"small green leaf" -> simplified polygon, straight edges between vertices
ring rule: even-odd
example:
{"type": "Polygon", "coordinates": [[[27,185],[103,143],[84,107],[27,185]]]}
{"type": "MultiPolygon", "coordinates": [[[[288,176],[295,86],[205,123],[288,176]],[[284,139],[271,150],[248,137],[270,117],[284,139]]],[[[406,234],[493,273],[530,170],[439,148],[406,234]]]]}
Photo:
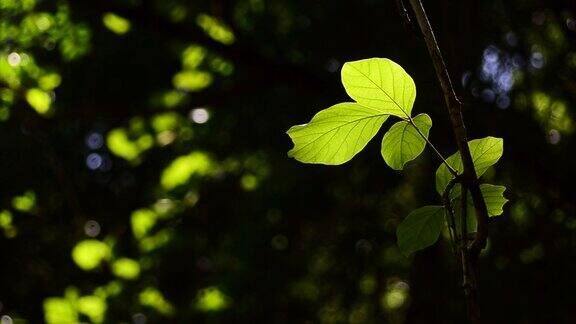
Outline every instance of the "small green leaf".
{"type": "Polygon", "coordinates": [[[348,161],[364,148],[369,141],[373,138],[389,115],[368,107],[363,106],[356,103],[340,103],[317,113],[308,124],[293,126],[287,132],[294,144],[294,148],[288,152],[289,156],[301,162],[334,165],[342,164],[348,161]]]}
{"type": "Polygon", "coordinates": [[[381,153],[386,163],[394,170],[402,170],[405,164],[419,156],[425,148],[426,143],[425,139],[421,136],[416,128],[417,127],[423,135],[427,137],[432,124],[431,118],[426,114],[420,114],[413,118],[415,127],[407,121],[400,121],[393,125],[383,137],[381,153]]]}
{"type": "Polygon", "coordinates": [[[500,216],[503,212],[503,208],[507,201],[509,200],[504,197],[504,193],[507,187],[501,186],[489,184],[481,184],[480,187],[488,212],[488,216],[500,216]]]}
{"type": "MultiPolygon", "coordinates": [[[[503,153],[503,138],[487,137],[485,138],[472,140],[468,142],[469,147],[475,168],[478,177],[482,176],[489,167],[493,165],[499,160],[503,153]]],[[[453,177],[449,171],[445,164],[441,164],[436,173],[436,188],[439,194],[442,194],[448,183],[453,177]]],[[[457,152],[446,159],[447,163],[460,173],[463,171],[463,167],[461,158],[459,152],[457,152]]]]}
{"type": "Polygon", "coordinates": [[[433,244],[437,241],[443,226],[443,220],[444,206],[425,206],[411,212],[401,224],[397,227],[397,235],[398,245],[401,251],[406,255],[425,248],[433,244]]]}
{"type": "MultiPolygon", "coordinates": [[[[503,195],[507,187],[489,184],[481,184],[480,189],[486,205],[489,217],[500,216],[503,212],[503,208],[508,200],[503,195]]],[[[475,210],[470,192],[468,191],[466,202],[467,202],[467,224],[468,232],[476,232],[476,223],[475,210]]],[[[461,214],[461,197],[459,195],[452,200],[452,207],[454,208],[457,226],[460,228],[461,214]]],[[[461,192],[459,188],[458,193],[461,192]]]]}
{"type": "Polygon", "coordinates": [[[413,80],[400,65],[386,58],[373,58],[345,63],[341,72],[342,82],[349,96],[362,105],[368,107],[375,109],[381,113],[393,115],[403,118],[407,118],[411,116],[411,112],[416,96],[416,88],[413,80]]]}

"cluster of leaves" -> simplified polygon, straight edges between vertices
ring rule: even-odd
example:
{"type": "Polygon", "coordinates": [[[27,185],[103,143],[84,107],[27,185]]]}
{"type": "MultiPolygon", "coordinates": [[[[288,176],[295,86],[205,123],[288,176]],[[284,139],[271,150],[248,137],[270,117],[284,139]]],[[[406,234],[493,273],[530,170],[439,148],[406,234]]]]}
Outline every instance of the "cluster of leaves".
{"type": "Polygon", "coordinates": [[[71,61],[80,58],[89,51],[91,35],[90,31],[85,25],[76,23],[71,19],[69,6],[66,2],[49,3],[38,0],[14,1],[0,1],[0,69],[0,122],[8,120],[12,111],[12,107],[24,99],[30,107],[42,116],[51,116],[54,112],[55,93],[61,82],[61,76],[59,71],[50,66],[46,66],[34,56],[42,52],[44,57],[58,57],[65,61],[71,61]]]}
{"type": "MultiPolygon", "coordinates": [[[[287,132],[295,146],[287,154],[300,162],[331,165],[338,165],[347,162],[360,152],[377,133],[387,119],[392,116],[400,119],[383,135],[381,151],[384,160],[393,170],[402,170],[407,163],[417,158],[423,151],[428,141],[429,130],[432,126],[432,119],[425,113],[412,117],[411,113],[416,97],[416,87],[412,78],[400,65],[386,58],[373,58],[345,63],[341,72],[342,82],[347,93],[355,102],[340,103],[317,113],[308,124],[292,126],[287,132]]],[[[446,206],[426,206],[413,211],[399,226],[397,232],[399,248],[407,255],[434,244],[438,239],[443,229],[444,218],[447,213],[446,206]]],[[[469,141],[469,146],[478,177],[484,174],[488,168],[497,162],[503,153],[503,140],[499,138],[488,137],[469,141]]],[[[451,170],[461,173],[463,169],[462,160],[458,152],[445,160],[436,173],[436,189],[442,197],[448,184],[455,176],[451,170]]],[[[500,215],[507,200],[503,195],[506,187],[487,184],[482,184],[481,189],[490,216],[500,215]]],[[[456,204],[461,200],[461,189],[456,185],[449,193],[449,199],[456,204]]],[[[473,215],[473,208],[469,204],[467,216],[473,215]]],[[[472,216],[467,224],[474,224],[472,216]]]]}

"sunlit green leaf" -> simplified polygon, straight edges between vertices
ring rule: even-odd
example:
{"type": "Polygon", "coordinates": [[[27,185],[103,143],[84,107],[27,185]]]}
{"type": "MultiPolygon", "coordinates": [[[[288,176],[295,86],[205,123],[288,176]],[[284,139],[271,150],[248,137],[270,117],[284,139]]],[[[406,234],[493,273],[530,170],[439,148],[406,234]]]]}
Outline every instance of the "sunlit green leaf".
{"type": "Polygon", "coordinates": [[[440,206],[425,206],[411,212],[397,228],[397,235],[398,245],[401,251],[406,255],[425,248],[433,244],[437,241],[443,227],[444,207],[440,206]]]}
{"type": "MultiPolygon", "coordinates": [[[[504,193],[507,187],[489,184],[480,184],[480,190],[484,199],[488,212],[488,216],[498,216],[502,214],[504,205],[508,202],[508,199],[504,197],[504,193]]],[[[454,195],[450,200],[454,202],[454,206],[460,206],[460,190],[458,190],[458,195],[454,195]]],[[[473,201],[470,193],[468,190],[468,197],[467,202],[473,209],[473,201]]]]}
{"type": "Polygon", "coordinates": [[[506,189],[506,186],[501,186],[489,184],[481,184],[480,187],[483,197],[485,201],[489,216],[497,216],[502,214],[504,205],[509,201],[504,197],[504,193],[506,189]]]}
{"type": "Polygon", "coordinates": [[[367,107],[372,108],[381,113],[393,115],[403,118],[410,117],[412,108],[416,97],[416,88],[413,80],[400,65],[388,59],[382,58],[373,58],[345,63],[341,72],[342,82],[349,96],[355,100],[360,104],[367,107]]]}
{"type": "MultiPolygon", "coordinates": [[[[503,212],[503,208],[508,200],[503,195],[507,187],[488,184],[481,184],[480,189],[486,205],[489,217],[500,216],[503,212]]],[[[472,198],[469,191],[466,199],[467,205],[467,228],[469,233],[476,231],[476,221],[475,210],[472,198]]],[[[453,208],[455,213],[455,219],[458,229],[460,228],[462,219],[461,214],[462,211],[461,202],[460,190],[458,190],[458,195],[451,199],[453,208]]]]}
{"type": "MultiPolygon", "coordinates": [[[[469,147],[475,168],[478,177],[482,176],[489,167],[493,165],[499,160],[503,153],[503,138],[487,137],[485,138],[472,140],[468,142],[469,147]]],[[[441,164],[436,173],[436,188],[439,194],[442,194],[448,183],[453,177],[449,171],[445,164],[441,164]]],[[[459,151],[446,159],[447,163],[460,173],[463,171],[463,166],[459,151]]]]}
{"type": "Polygon", "coordinates": [[[308,124],[293,126],[287,132],[294,143],[294,148],[288,152],[289,156],[301,162],[334,165],[338,165],[348,161],[365,147],[372,137],[376,134],[388,115],[377,110],[354,103],[340,103],[317,113],[308,124]]]}
{"type": "MultiPolygon", "coordinates": [[[[392,169],[399,170],[403,169],[404,165],[419,156],[424,149],[426,142],[415,127],[407,121],[402,120],[393,125],[384,136],[382,143],[381,153],[385,161],[392,169]]],[[[413,122],[423,135],[427,137],[432,124],[431,118],[426,114],[420,114],[413,118],[413,122]]]]}

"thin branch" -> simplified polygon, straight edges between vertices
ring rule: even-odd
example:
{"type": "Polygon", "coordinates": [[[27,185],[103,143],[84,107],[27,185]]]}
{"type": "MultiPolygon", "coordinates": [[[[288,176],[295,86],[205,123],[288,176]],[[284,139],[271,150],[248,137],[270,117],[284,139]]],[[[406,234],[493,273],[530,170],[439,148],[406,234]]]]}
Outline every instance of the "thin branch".
{"type": "Polygon", "coordinates": [[[476,212],[477,224],[477,230],[475,239],[469,249],[469,253],[472,258],[477,259],[481,250],[486,246],[487,235],[488,217],[487,209],[479,188],[478,180],[468,145],[466,132],[461,111],[461,103],[455,93],[446,67],[432,29],[420,0],[409,0],[413,9],[423,35],[440,83],[448,109],[454,134],[463,164],[463,172],[466,184],[470,191],[476,212]]]}
{"type": "Polygon", "coordinates": [[[411,19],[409,14],[408,11],[404,5],[404,4],[403,0],[396,0],[397,8],[401,17],[403,21],[404,28],[408,31],[413,35],[415,35],[421,37],[421,35],[419,31],[413,23],[412,19],[411,19]]]}
{"type": "Polygon", "coordinates": [[[467,190],[462,184],[461,186],[461,219],[462,217],[461,224],[461,228],[462,244],[465,249],[463,250],[466,250],[468,245],[468,238],[467,217],[467,190]]]}
{"type": "Polygon", "coordinates": [[[450,197],[449,195],[451,191],[455,184],[460,183],[462,177],[458,176],[449,181],[442,195],[443,201],[444,206],[448,213],[449,220],[447,220],[452,246],[453,252],[456,258],[457,256],[457,251],[456,245],[458,241],[458,237],[455,220],[454,211],[451,205],[450,197]]]}
{"type": "Polygon", "coordinates": [[[415,124],[412,118],[410,116],[407,120],[417,131],[420,135],[427,143],[446,166],[449,171],[454,177],[458,177],[458,172],[450,165],[442,155],[436,148],[429,140],[428,137],[423,134],[415,124]]]}
{"type": "Polygon", "coordinates": [[[466,249],[462,249],[462,265],[465,278],[469,279],[469,284],[465,289],[469,318],[472,323],[480,323],[479,305],[477,298],[478,283],[477,278],[477,264],[480,252],[486,245],[488,233],[488,215],[486,206],[479,187],[478,179],[468,145],[467,137],[462,115],[462,106],[454,90],[440,50],[427,16],[420,0],[410,0],[410,2],[421,30],[435,69],[437,77],[440,83],[449,114],[455,139],[463,162],[463,191],[470,190],[476,212],[477,228],[476,235],[469,249],[466,242],[466,249]]]}

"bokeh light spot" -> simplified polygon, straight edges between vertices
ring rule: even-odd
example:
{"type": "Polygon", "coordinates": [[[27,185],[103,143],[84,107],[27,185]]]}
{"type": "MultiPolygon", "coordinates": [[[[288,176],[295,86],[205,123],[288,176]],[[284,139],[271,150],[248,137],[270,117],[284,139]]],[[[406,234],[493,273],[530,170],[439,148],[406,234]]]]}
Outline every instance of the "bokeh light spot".
{"type": "Polygon", "coordinates": [[[554,145],[559,143],[561,139],[561,135],[556,129],[552,129],[549,131],[548,138],[549,143],[550,143],[554,145]]]}
{"type": "Polygon", "coordinates": [[[19,65],[22,61],[21,55],[15,52],[13,52],[8,55],[7,59],[10,66],[15,67],[19,65]]]}
{"type": "Polygon", "coordinates": [[[98,236],[101,230],[101,226],[100,225],[97,221],[94,220],[90,220],[85,223],[84,228],[85,234],[90,237],[94,237],[98,236]]]}
{"type": "Polygon", "coordinates": [[[86,138],[85,142],[87,147],[94,150],[99,149],[103,146],[104,142],[104,138],[103,138],[102,134],[95,132],[89,134],[86,138]]]}
{"type": "Polygon", "coordinates": [[[96,170],[102,166],[103,160],[101,155],[97,153],[92,153],[88,155],[86,159],[86,164],[88,168],[92,170],[96,170]]]}
{"type": "Polygon", "coordinates": [[[277,235],[276,235],[272,238],[271,243],[272,246],[275,250],[282,251],[287,249],[289,245],[289,241],[287,237],[285,235],[279,234],[277,235]]]}
{"type": "Polygon", "coordinates": [[[207,122],[209,120],[210,116],[209,111],[203,108],[195,108],[197,109],[193,109],[190,113],[190,119],[194,122],[199,124],[203,124],[207,122]]]}
{"type": "Polygon", "coordinates": [[[147,322],[147,318],[144,314],[140,313],[137,313],[132,316],[132,323],[135,324],[146,324],[147,322]]]}

